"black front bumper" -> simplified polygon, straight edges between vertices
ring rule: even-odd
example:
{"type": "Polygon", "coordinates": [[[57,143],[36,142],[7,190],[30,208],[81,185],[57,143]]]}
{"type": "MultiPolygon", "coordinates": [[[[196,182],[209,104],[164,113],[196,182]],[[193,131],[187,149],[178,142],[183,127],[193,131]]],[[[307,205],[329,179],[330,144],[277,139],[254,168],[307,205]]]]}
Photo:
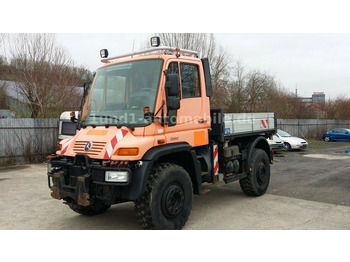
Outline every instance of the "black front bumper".
{"type": "Polygon", "coordinates": [[[152,161],[123,162],[121,165],[110,166],[107,161],[92,160],[87,155],[79,154],[74,157],[52,156],[48,163],[51,167],[48,171],[48,185],[51,190],[51,196],[56,199],[62,199],[66,201],[75,201],[78,205],[85,206],[93,204],[97,201],[101,201],[107,205],[111,205],[116,203],[135,200],[142,195],[146,188],[148,175],[151,170],[153,163],[152,161]],[[130,178],[128,182],[105,182],[105,172],[109,170],[120,171],[126,171],[130,173],[130,178]]]}

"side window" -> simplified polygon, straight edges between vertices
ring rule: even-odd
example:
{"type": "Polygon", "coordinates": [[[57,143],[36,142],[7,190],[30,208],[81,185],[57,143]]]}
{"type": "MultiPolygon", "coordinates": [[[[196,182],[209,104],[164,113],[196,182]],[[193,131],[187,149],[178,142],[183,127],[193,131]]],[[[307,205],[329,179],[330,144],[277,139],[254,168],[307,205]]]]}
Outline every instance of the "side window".
{"type": "Polygon", "coordinates": [[[169,74],[178,74],[179,70],[178,68],[178,64],[177,62],[173,62],[169,64],[168,70],[167,70],[169,74]]]}
{"type": "Polygon", "coordinates": [[[198,66],[197,65],[181,63],[180,66],[181,74],[182,94],[182,98],[200,97],[201,96],[201,92],[199,74],[198,66]]]}

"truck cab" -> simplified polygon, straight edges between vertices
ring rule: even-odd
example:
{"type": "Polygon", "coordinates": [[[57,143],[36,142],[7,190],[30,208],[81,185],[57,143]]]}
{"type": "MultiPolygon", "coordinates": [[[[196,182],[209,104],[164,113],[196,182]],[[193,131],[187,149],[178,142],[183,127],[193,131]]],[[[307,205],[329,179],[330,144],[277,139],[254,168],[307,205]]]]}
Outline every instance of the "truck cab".
{"type": "MultiPolygon", "coordinates": [[[[73,211],[86,215],[95,215],[105,212],[111,205],[132,200],[135,204],[135,214],[142,227],[146,229],[180,229],[188,219],[192,204],[192,194],[202,194],[202,183],[219,183],[219,173],[224,174],[225,183],[240,180],[243,191],[249,195],[263,195],[267,189],[270,175],[269,165],[273,160],[266,138],[272,134],[275,129],[273,114],[259,116],[258,122],[266,118],[264,126],[240,133],[238,141],[233,133],[225,132],[225,118],[222,110],[210,110],[211,85],[209,63],[208,59],[199,59],[197,52],[177,48],[156,46],[150,49],[130,54],[110,58],[104,57],[108,50],[101,50],[103,66],[98,69],[91,85],[86,89],[79,119],[71,117],[78,125],[77,135],[60,141],[60,149],[55,154],[48,156],[48,180],[52,198],[63,199],[73,211]]],[[[246,120],[240,119],[238,125],[254,119],[249,115],[246,120]]]]}
{"type": "MultiPolygon", "coordinates": [[[[58,134],[58,141],[62,141],[64,139],[70,138],[74,136],[76,134],[77,128],[77,123],[72,121],[71,120],[71,111],[65,111],[63,112],[62,112],[59,119],[58,134]]],[[[74,115],[77,119],[80,111],[74,111],[74,115]]]]}

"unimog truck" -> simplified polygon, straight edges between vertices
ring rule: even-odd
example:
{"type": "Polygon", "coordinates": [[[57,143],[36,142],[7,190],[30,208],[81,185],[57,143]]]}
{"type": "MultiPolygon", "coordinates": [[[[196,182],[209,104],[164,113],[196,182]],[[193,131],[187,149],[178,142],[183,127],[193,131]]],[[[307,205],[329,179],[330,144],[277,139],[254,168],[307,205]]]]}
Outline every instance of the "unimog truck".
{"type": "Polygon", "coordinates": [[[205,183],[217,184],[221,181],[228,183],[238,180],[244,193],[250,196],[261,196],[267,191],[270,178],[270,165],[274,160],[266,139],[276,132],[276,117],[274,113],[223,113],[222,109],[210,109],[210,100],[212,88],[209,62],[207,58],[200,59],[197,52],[170,47],[159,46],[159,37],[151,39],[152,48],[146,50],[109,58],[107,49],[101,49],[101,54],[103,65],[97,70],[92,83],[85,88],[82,106],[78,120],[73,111],[71,120],[78,123],[75,136],[60,140],[58,152],[48,157],[48,184],[53,198],[64,201],[72,210],[84,215],[98,215],[109,209],[112,205],[128,201],[134,201],[136,218],[143,229],[181,229],[190,216],[193,194],[200,195],[205,191],[201,186],[205,183]]]}

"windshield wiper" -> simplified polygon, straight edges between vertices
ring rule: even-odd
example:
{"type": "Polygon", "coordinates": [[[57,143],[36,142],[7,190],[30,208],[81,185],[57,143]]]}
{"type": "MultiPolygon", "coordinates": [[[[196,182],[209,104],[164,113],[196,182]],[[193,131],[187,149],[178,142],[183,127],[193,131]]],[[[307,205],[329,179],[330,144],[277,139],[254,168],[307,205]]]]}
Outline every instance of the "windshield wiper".
{"type": "Polygon", "coordinates": [[[120,121],[119,118],[115,117],[116,116],[104,115],[90,115],[90,117],[95,117],[104,118],[117,119],[115,120],[120,121]]]}
{"type": "Polygon", "coordinates": [[[119,123],[115,126],[118,126],[116,127],[120,129],[123,125],[124,126],[128,128],[132,131],[136,130],[135,129],[135,128],[132,124],[124,123],[119,123]]]}
{"type": "Polygon", "coordinates": [[[118,126],[116,127],[120,129],[123,125],[124,126],[128,128],[132,131],[136,130],[135,129],[135,127],[131,124],[126,123],[122,122],[119,121],[121,120],[117,117],[108,115],[90,115],[90,117],[91,117],[108,118],[117,120],[117,121],[121,123],[111,124],[107,124],[105,125],[107,129],[110,126],[118,126]]]}

